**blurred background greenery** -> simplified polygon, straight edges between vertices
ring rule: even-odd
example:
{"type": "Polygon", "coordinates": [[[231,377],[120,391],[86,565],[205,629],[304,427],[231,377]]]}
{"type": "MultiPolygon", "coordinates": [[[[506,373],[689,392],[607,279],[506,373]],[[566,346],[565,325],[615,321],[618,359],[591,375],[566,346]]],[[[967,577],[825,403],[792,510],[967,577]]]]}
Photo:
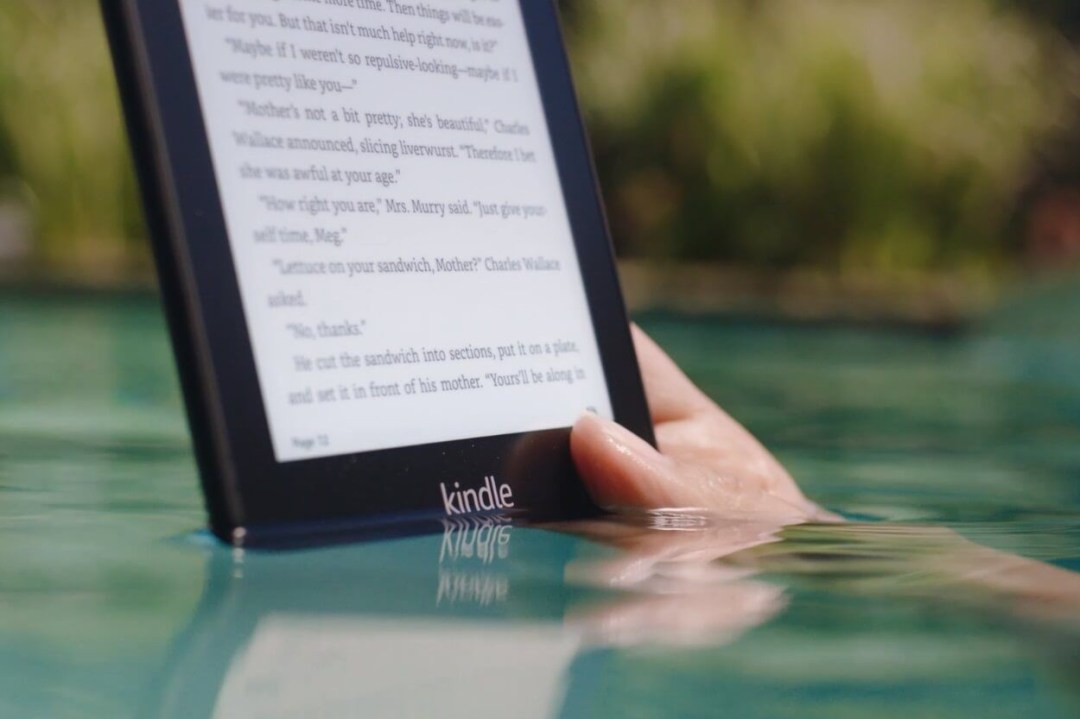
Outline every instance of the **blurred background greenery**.
{"type": "MultiPolygon", "coordinates": [[[[1066,267],[1080,251],[1080,9],[1070,0],[649,0],[562,0],[568,38],[620,255],[640,265],[718,267],[731,286],[780,291],[783,276],[853,278],[867,287],[900,282],[902,292],[922,292],[933,278],[947,277],[964,292],[987,292],[1026,275],[1032,267],[1066,267]],[[747,276],[763,280],[749,286],[734,279],[747,276]]],[[[34,283],[115,286],[150,283],[152,274],[107,50],[95,0],[5,0],[0,6],[0,277],[34,283]]],[[[707,296],[720,283],[705,281],[697,294],[707,296]]]]}

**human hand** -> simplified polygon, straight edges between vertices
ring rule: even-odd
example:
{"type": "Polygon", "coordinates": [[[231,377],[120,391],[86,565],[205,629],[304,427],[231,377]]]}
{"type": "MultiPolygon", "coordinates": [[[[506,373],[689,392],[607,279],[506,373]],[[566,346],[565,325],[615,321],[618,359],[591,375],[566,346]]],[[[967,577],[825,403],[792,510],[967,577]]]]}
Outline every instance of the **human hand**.
{"type": "Polygon", "coordinates": [[[660,450],[615,423],[593,415],[583,416],[574,427],[571,439],[572,453],[579,472],[598,505],[618,512],[667,508],[696,509],[734,519],[790,524],[814,520],[830,520],[836,518],[808,500],[778,461],[746,430],[699,390],[646,334],[635,326],[632,331],[660,450]]]}
{"type": "Polygon", "coordinates": [[[826,578],[838,570],[844,591],[871,594],[904,595],[1016,616],[1061,630],[1075,628],[1080,596],[1080,575],[1051,565],[980,546],[945,528],[886,524],[847,524],[807,499],[787,472],[764,447],[696,387],[655,343],[635,326],[633,333],[660,451],[615,423],[590,415],[580,418],[571,436],[572,453],[579,472],[598,504],[610,510],[648,513],[646,526],[600,520],[568,524],[563,529],[624,550],[623,554],[569,569],[569,577],[578,582],[635,591],[635,599],[602,607],[594,615],[599,632],[618,644],[643,638],[729,638],[768,619],[784,607],[784,595],[763,591],[753,576],[761,571],[826,578]],[[820,555],[825,543],[833,553],[822,560],[807,559],[807,554],[820,555]],[[787,551],[754,549],[777,543],[787,551]],[[789,525],[813,523],[796,530],[789,525]]]}

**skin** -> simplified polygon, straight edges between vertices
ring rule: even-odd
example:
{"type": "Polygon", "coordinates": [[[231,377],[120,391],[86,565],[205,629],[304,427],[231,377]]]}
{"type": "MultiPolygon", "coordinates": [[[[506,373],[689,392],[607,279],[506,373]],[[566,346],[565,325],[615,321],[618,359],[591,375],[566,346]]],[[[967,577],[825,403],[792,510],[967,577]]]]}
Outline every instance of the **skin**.
{"type": "Polygon", "coordinates": [[[781,588],[751,579],[757,570],[726,565],[716,561],[776,540],[783,526],[837,519],[806,498],[786,470],[751,434],[696,387],[659,346],[634,325],[632,333],[657,438],[659,450],[612,421],[587,413],[576,422],[571,438],[572,454],[579,473],[598,505],[612,512],[630,515],[669,509],[671,520],[700,518],[707,526],[686,531],[661,531],[632,523],[599,520],[562,525],[556,528],[623,549],[622,554],[597,562],[572,563],[567,569],[568,581],[633,590],[634,598],[593,606],[571,618],[597,643],[623,645],[644,643],[721,644],[780,613],[787,602],[781,588]]]}
{"type": "MultiPolygon", "coordinates": [[[[779,542],[786,526],[805,525],[802,533],[828,540],[835,550],[851,555],[842,571],[871,551],[866,580],[845,584],[849,592],[913,596],[1052,625],[1059,632],[1063,626],[1075,627],[1080,606],[1080,574],[978,545],[945,528],[847,523],[808,500],[782,465],[745,429],[706,396],[644,332],[634,326],[633,336],[659,445],[659,450],[615,423],[590,414],[577,421],[571,437],[572,454],[579,472],[598,505],[618,514],[647,516],[649,522],[590,521],[558,527],[625,551],[599,563],[568,567],[569,580],[627,589],[654,596],[599,608],[591,625],[600,626],[610,642],[628,643],[655,638],[691,637],[696,642],[730,638],[782,611],[784,598],[751,577],[770,568],[799,573],[799,565],[783,564],[784,552],[760,553],[759,548],[779,542]]],[[[825,563],[801,571],[817,574],[836,563],[825,563]]],[[[783,546],[798,556],[798,541],[783,546]]]]}
{"type": "Polygon", "coordinates": [[[600,507],[619,512],[665,508],[697,508],[728,517],[778,525],[836,519],[806,498],[781,464],[743,427],[700,391],[657,344],[635,325],[632,332],[660,450],[613,422],[590,414],[580,418],[574,428],[570,444],[577,469],[600,507]]]}

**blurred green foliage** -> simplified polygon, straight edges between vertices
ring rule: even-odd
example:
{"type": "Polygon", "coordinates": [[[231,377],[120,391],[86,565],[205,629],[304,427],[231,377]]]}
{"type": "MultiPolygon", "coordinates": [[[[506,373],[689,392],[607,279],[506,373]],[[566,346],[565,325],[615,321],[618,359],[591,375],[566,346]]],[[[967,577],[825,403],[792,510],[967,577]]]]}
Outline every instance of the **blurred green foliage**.
{"type": "Polygon", "coordinates": [[[34,237],[34,263],[37,268],[65,278],[113,279],[139,266],[147,259],[135,189],[108,51],[97,5],[93,0],[5,0],[0,7],[0,199],[26,204],[31,212],[34,237]]]}
{"type": "MultiPolygon", "coordinates": [[[[1076,166],[1070,142],[1077,124],[1080,55],[1068,39],[1080,24],[1070,1],[977,0],[563,0],[571,51],[619,247],[624,254],[665,259],[718,260],[738,265],[888,272],[947,268],[993,272],[1015,256],[1016,215],[1025,191],[1046,164],[1076,166]]],[[[49,274],[87,279],[121,277],[146,268],[146,251],[112,74],[96,3],[92,0],[5,0],[0,6],[0,204],[17,202],[31,210],[35,243],[31,265],[49,274]]]]}
{"type": "Polygon", "coordinates": [[[1006,257],[1013,215],[1025,185],[1038,170],[1041,158],[1075,123],[1077,52],[1051,25],[1008,5],[980,0],[950,0],[946,3],[905,0],[785,0],[706,2],[699,0],[579,0],[568,5],[574,61],[617,236],[628,253],[662,257],[716,259],[762,266],[807,266],[878,271],[997,266],[1006,257]]]}

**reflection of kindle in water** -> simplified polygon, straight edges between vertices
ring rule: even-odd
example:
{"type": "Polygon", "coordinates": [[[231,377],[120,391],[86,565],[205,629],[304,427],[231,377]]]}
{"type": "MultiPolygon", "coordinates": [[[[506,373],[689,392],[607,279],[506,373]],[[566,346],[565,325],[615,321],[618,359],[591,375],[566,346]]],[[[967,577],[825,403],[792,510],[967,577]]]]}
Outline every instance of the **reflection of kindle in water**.
{"type": "Polygon", "coordinates": [[[149,693],[142,716],[164,719],[227,717],[544,717],[557,715],[566,701],[562,681],[584,642],[583,632],[566,619],[576,605],[594,606],[609,597],[606,593],[569,588],[562,583],[567,563],[582,549],[576,539],[552,533],[529,532],[520,541],[510,525],[461,521],[444,523],[445,534],[301,552],[257,552],[238,556],[223,548],[211,551],[203,597],[187,627],[175,640],[169,661],[149,693]]]}
{"type": "Polygon", "coordinates": [[[567,427],[586,409],[614,418],[647,438],[651,430],[581,121],[551,0],[467,0],[228,3],[211,0],[103,0],[213,527],[224,540],[251,540],[286,532],[496,510],[559,516],[586,513],[591,507],[568,461],[567,427]]]}

